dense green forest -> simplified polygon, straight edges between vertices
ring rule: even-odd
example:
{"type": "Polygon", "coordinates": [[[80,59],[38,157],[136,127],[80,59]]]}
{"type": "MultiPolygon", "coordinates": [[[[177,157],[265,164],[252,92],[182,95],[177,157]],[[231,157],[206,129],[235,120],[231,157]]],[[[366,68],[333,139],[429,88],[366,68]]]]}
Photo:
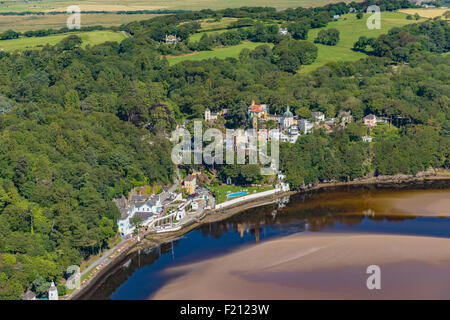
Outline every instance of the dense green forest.
{"type": "MultiPolygon", "coordinates": [[[[449,50],[450,33],[447,21],[432,20],[398,29],[371,41],[363,48],[373,56],[357,62],[331,63],[309,74],[296,73],[301,66],[310,63],[317,57],[317,47],[300,36],[274,41],[274,46],[262,45],[253,50],[244,49],[238,58],[185,61],[170,67],[160,48],[154,45],[161,25],[172,27],[180,22],[217,13],[207,10],[199,13],[182,13],[123,26],[134,35],[120,43],[106,43],[92,47],[81,48],[81,39],[73,34],[55,46],[46,46],[40,49],[0,55],[0,299],[17,299],[29,288],[42,293],[42,280],[60,282],[68,265],[76,264],[107,247],[109,240],[116,235],[116,221],[120,213],[111,200],[144,183],[171,183],[174,171],[167,137],[176,124],[185,119],[203,118],[205,107],[214,111],[229,108],[231,116],[225,122],[230,128],[244,123],[250,100],[270,105],[271,112],[283,113],[288,103],[299,114],[321,110],[329,117],[335,117],[340,110],[350,110],[357,121],[369,113],[392,118],[396,128],[380,129],[371,145],[360,141],[365,129],[356,123],[329,135],[320,130],[300,137],[296,144],[281,144],[281,166],[292,186],[297,187],[331,179],[352,179],[370,172],[378,174],[415,173],[429,167],[449,167],[450,133],[449,94],[450,56],[440,54],[449,50]]],[[[266,8],[224,9],[221,15],[256,18],[286,16],[284,20],[303,20],[295,14],[307,9],[286,10],[281,13],[266,8]]],[[[346,4],[312,10],[328,19],[346,4]]],[[[255,168],[249,167],[235,174],[246,182],[255,168]]],[[[255,33],[259,26],[250,26],[255,33]]],[[[271,23],[263,23],[265,29],[271,23]]]]}

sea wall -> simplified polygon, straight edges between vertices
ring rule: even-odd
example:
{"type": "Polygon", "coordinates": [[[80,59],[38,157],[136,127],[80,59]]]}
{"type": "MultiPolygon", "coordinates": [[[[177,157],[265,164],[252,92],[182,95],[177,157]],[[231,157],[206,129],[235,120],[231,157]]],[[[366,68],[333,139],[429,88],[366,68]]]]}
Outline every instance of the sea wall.
{"type": "Polygon", "coordinates": [[[215,210],[220,210],[229,207],[252,200],[269,196],[273,195],[282,191],[280,188],[275,188],[277,189],[274,189],[262,192],[251,194],[227,201],[219,204],[215,206],[215,210]]]}

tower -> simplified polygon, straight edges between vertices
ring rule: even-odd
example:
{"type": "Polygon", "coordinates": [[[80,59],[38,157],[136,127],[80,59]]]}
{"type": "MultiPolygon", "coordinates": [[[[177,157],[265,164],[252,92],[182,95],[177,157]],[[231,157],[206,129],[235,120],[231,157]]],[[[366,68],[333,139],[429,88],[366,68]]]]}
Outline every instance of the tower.
{"type": "Polygon", "coordinates": [[[52,281],[48,294],[49,300],[59,300],[58,295],[58,291],[53,281],[52,281]]]}
{"type": "Polygon", "coordinates": [[[258,118],[255,116],[253,116],[252,121],[252,125],[253,129],[257,130],[258,128],[258,118]]]}

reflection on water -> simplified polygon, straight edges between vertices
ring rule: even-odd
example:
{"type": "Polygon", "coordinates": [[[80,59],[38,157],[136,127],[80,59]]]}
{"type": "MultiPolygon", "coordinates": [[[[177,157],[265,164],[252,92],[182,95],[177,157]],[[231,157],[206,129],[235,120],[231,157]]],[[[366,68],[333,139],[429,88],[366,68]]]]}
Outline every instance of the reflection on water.
{"type": "Polygon", "coordinates": [[[243,245],[251,245],[265,240],[300,232],[361,232],[403,234],[443,237],[450,237],[450,218],[428,217],[415,217],[404,215],[401,208],[394,208],[390,201],[393,197],[401,198],[414,193],[421,194],[428,193],[433,194],[442,193],[444,197],[450,194],[449,183],[443,181],[414,186],[415,190],[404,190],[369,187],[343,187],[305,193],[279,199],[273,204],[247,210],[224,221],[203,225],[187,234],[183,238],[159,246],[135,253],[116,266],[110,274],[104,276],[95,289],[85,295],[83,299],[146,299],[168,281],[180,275],[161,272],[169,267],[197,261],[228,253],[243,245]]]}

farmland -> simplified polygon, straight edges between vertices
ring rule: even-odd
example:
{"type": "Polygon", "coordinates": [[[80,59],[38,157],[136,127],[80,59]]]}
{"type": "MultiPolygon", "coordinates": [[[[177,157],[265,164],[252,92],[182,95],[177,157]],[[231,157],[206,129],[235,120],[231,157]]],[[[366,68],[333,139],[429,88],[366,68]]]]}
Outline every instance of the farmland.
{"type": "MultiPolygon", "coordinates": [[[[367,28],[366,22],[370,14],[365,14],[362,19],[357,19],[355,14],[348,14],[343,16],[337,21],[330,22],[327,27],[318,29],[311,29],[308,34],[308,40],[313,41],[321,29],[335,28],[340,31],[340,40],[337,46],[329,46],[316,44],[319,50],[318,57],[314,63],[310,65],[303,66],[300,73],[309,72],[329,62],[336,61],[354,61],[365,57],[365,53],[356,52],[351,49],[360,36],[375,37],[388,32],[388,30],[394,27],[400,27],[406,24],[418,22],[415,20],[406,20],[407,13],[391,12],[383,12],[381,18],[381,29],[375,29],[371,30],[367,28]]],[[[240,50],[240,46],[218,49],[211,51],[170,58],[169,61],[172,64],[184,60],[199,60],[205,58],[212,58],[217,54],[222,58],[232,54],[232,56],[238,56],[236,50],[240,50]]],[[[196,33],[190,37],[190,41],[199,41],[203,34],[221,33],[228,29],[208,31],[208,23],[202,21],[202,28],[205,32],[196,33]]],[[[227,21],[215,23],[221,23],[224,28],[230,23],[227,21]]],[[[424,21],[424,18],[420,18],[419,22],[424,21]]],[[[220,27],[217,24],[216,28],[220,27]]]]}
{"type": "Polygon", "coordinates": [[[225,28],[229,26],[232,23],[238,20],[239,19],[235,18],[224,17],[218,21],[214,20],[216,19],[212,19],[198,20],[201,25],[202,30],[209,30],[214,29],[225,28]]]}
{"type": "MultiPolygon", "coordinates": [[[[52,29],[59,29],[65,27],[68,15],[59,14],[57,15],[45,15],[24,15],[0,16],[0,33],[13,28],[16,32],[23,32],[31,30],[52,29]]],[[[85,27],[101,25],[107,27],[116,26],[134,21],[146,20],[160,15],[148,14],[135,14],[131,15],[107,14],[83,14],[81,18],[81,26],[85,27]]]]}
{"type": "MultiPolygon", "coordinates": [[[[406,20],[407,14],[395,12],[383,12],[381,16],[381,29],[375,29],[371,30],[366,27],[366,22],[370,14],[365,14],[363,18],[358,20],[355,14],[348,14],[343,16],[337,21],[330,22],[327,27],[318,29],[311,29],[308,34],[308,40],[314,41],[319,31],[323,29],[335,28],[340,31],[340,40],[336,46],[329,46],[317,44],[319,50],[317,59],[313,64],[302,67],[301,72],[309,72],[329,62],[336,61],[354,61],[366,56],[362,53],[351,50],[354,43],[358,40],[360,36],[375,37],[388,32],[388,30],[394,27],[400,27],[406,24],[417,22],[416,20],[406,20]]],[[[426,20],[423,17],[418,22],[426,20]]]]}
{"type": "Polygon", "coordinates": [[[426,18],[433,18],[441,16],[446,12],[450,10],[449,8],[426,8],[422,9],[402,9],[398,11],[404,13],[408,14],[413,15],[416,13],[420,16],[426,18]]]}
{"type": "Polygon", "coordinates": [[[249,7],[258,6],[264,7],[265,6],[281,8],[296,7],[300,6],[305,7],[321,6],[333,2],[342,2],[339,0],[279,0],[275,2],[268,0],[246,0],[245,4],[240,0],[211,0],[207,1],[201,0],[128,0],[121,1],[99,0],[80,0],[76,2],[65,0],[47,0],[37,1],[16,0],[12,1],[6,1],[0,8],[0,12],[18,12],[31,11],[35,12],[50,11],[65,11],[68,6],[76,4],[84,11],[126,11],[167,9],[198,10],[207,8],[214,9],[222,9],[232,7],[240,7],[244,5],[249,7]]]}
{"type": "Polygon", "coordinates": [[[86,46],[87,44],[94,45],[102,43],[106,41],[115,41],[119,42],[125,38],[126,38],[126,34],[122,33],[110,31],[92,31],[90,32],[82,32],[61,34],[44,37],[35,37],[23,38],[8,40],[4,40],[0,41],[0,48],[8,51],[21,50],[33,48],[40,47],[44,46],[46,44],[55,45],[64,38],[71,34],[75,34],[80,37],[83,41],[83,46],[86,46]]]}

